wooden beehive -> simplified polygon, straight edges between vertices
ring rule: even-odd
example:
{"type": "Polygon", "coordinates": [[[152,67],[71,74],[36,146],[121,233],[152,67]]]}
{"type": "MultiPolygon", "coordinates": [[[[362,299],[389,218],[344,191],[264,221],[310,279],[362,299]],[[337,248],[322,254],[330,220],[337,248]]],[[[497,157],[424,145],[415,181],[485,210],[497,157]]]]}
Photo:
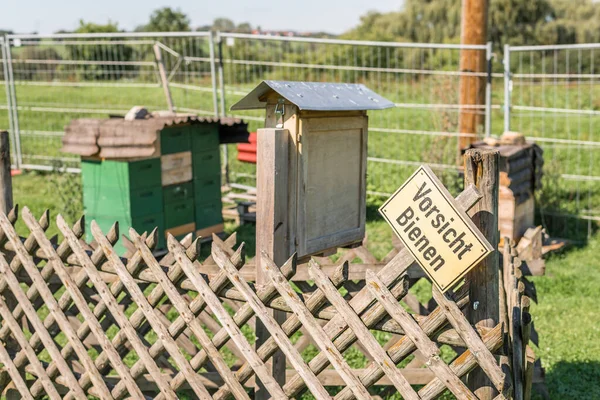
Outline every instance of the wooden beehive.
{"type": "Polygon", "coordinates": [[[534,143],[526,143],[522,135],[511,132],[507,132],[498,140],[491,139],[473,144],[473,147],[493,148],[499,151],[500,186],[499,191],[499,209],[498,214],[501,237],[509,237],[517,242],[528,229],[535,226],[535,191],[541,187],[543,159],[543,150],[534,143]]]}
{"type": "MultiPolygon", "coordinates": [[[[393,103],[379,96],[362,85],[321,83],[264,81],[248,95],[233,106],[231,110],[266,108],[265,128],[285,128],[289,134],[287,196],[289,200],[287,221],[290,252],[297,252],[300,257],[320,253],[329,249],[350,245],[362,241],[365,232],[367,143],[368,121],[366,110],[393,107],[393,103]]],[[[261,142],[260,131],[258,135],[259,147],[261,142]]]]}
{"type": "MultiPolygon", "coordinates": [[[[170,233],[179,238],[191,233],[204,237],[224,231],[221,210],[220,128],[222,124],[217,120],[188,116],[170,116],[149,118],[131,121],[119,118],[99,120],[74,120],[66,129],[63,151],[79,154],[82,158],[83,198],[87,224],[95,219],[103,230],[109,229],[113,222],[119,221],[121,232],[126,234],[131,226],[139,232],[150,231],[156,226],[159,231],[158,249],[164,248],[166,234],[170,233]]],[[[244,125],[231,122],[232,131],[246,129],[244,125]]],[[[125,252],[125,243],[121,240],[116,247],[121,253],[125,252]]]]}

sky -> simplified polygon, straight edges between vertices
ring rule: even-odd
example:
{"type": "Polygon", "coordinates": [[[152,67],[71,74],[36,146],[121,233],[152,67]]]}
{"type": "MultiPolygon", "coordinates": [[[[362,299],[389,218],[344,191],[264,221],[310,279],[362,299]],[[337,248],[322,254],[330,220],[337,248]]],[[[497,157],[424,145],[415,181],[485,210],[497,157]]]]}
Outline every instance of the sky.
{"type": "Polygon", "coordinates": [[[120,29],[130,30],[147,22],[151,12],[155,9],[167,6],[180,9],[190,17],[193,27],[210,24],[216,17],[227,17],[236,23],[247,22],[266,30],[324,31],[335,34],[341,33],[357,25],[361,16],[370,10],[384,12],[400,10],[403,0],[307,0],[293,1],[271,0],[171,0],[167,2],[156,2],[145,0],[7,0],[0,13],[0,29],[12,30],[18,33],[52,33],[61,29],[72,30],[77,27],[80,19],[94,23],[118,22],[120,29]]]}

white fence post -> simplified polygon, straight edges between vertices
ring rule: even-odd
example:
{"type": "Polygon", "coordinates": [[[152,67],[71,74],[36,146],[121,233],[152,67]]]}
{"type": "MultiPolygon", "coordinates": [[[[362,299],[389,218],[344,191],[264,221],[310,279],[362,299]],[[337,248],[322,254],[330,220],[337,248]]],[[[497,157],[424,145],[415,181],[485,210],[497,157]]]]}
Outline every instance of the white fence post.
{"type": "Polygon", "coordinates": [[[506,44],[504,47],[504,56],[503,60],[504,72],[504,132],[510,131],[510,118],[511,98],[512,84],[511,80],[510,63],[510,45],[506,44]]]}

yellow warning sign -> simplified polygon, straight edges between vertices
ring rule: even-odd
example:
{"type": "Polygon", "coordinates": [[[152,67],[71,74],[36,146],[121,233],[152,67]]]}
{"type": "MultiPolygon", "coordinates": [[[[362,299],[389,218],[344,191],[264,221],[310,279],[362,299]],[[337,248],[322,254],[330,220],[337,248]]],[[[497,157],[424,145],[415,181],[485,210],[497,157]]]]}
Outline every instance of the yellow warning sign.
{"type": "Polygon", "coordinates": [[[440,290],[445,291],[457,283],[473,267],[494,250],[464,211],[458,208],[454,199],[428,166],[422,166],[378,209],[410,252],[440,290]]]}

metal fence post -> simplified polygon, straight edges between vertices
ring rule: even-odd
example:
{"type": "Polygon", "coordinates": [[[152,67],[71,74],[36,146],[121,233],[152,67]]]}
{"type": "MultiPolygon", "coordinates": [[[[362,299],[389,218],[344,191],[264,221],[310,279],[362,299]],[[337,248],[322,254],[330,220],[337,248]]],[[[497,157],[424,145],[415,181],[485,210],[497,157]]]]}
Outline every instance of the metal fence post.
{"type": "Polygon", "coordinates": [[[491,100],[492,88],[492,72],[493,62],[492,41],[486,43],[486,50],[487,72],[485,94],[485,136],[488,137],[491,135],[491,106],[492,98],[491,100]]]}
{"type": "Polygon", "coordinates": [[[503,60],[504,72],[504,132],[510,131],[510,117],[511,97],[512,85],[510,67],[510,45],[506,44],[504,47],[504,56],[503,60]]]}
{"type": "Polygon", "coordinates": [[[12,134],[14,139],[15,159],[16,168],[20,169],[22,162],[22,157],[20,137],[20,132],[18,112],[18,107],[12,63],[11,49],[10,47],[11,39],[9,34],[5,43],[6,62],[8,75],[6,76],[7,82],[7,86],[9,87],[10,101],[9,113],[12,123],[12,134]]]}
{"type": "Polygon", "coordinates": [[[213,106],[215,117],[219,117],[218,100],[216,77],[216,67],[215,65],[216,61],[214,47],[214,39],[215,41],[214,35],[212,31],[210,31],[209,40],[209,54],[210,58],[211,80],[213,96],[213,106]]]}
{"type": "MultiPolygon", "coordinates": [[[[218,57],[219,61],[218,68],[218,74],[220,93],[220,117],[226,117],[225,94],[224,80],[223,61],[222,40],[221,36],[220,31],[216,31],[216,39],[218,47],[218,57]]],[[[223,160],[225,168],[225,181],[227,184],[230,182],[229,163],[228,149],[228,145],[223,145],[223,160]]]]}
{"type": "MultiPolygon", "coordinates": [[[[13,116],[12,118],[11,95],[10,88],[8,82],[8,66],[6,41],[4,37],[0,37],[0,49],[2,57],[3,71],[4,83],[6,95],[7,109],[7,113],[9,125],[9,136],[15,134],[14,127],[13,116]]],[[[14,164],[16,164],[16,156],[15,141],[13,137],[10,141],[10,145],[12,146],[11,153],[11,163],[15,160],[14,164]]]]}

